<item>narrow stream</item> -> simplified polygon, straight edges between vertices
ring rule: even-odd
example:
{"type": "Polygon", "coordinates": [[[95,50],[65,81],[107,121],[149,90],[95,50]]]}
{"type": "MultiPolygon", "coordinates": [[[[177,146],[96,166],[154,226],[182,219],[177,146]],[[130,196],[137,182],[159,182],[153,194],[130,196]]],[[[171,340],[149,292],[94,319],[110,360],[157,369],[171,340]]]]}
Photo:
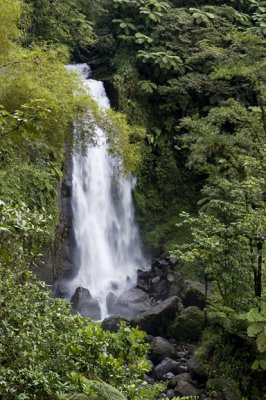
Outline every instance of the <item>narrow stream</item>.
{"type": "MultiPolygon", "coordinates": [[[[89,146],[86,155],[74,154],[73,159],[73,173],[72,177],[73,187],[72,202],[74,235],[77,244],[76,263],[78,267],[78,273],[71,283],[71,290],[73,294],[78,286],[89,290],[93,298],[98,300],[101,311],[101,320],[108,315],[106,304],[106,297],[111,292],[118,296],[126,290],[134,285],[136,281],[136,270],[145,265],[145,260],[143,255],[137,226],[135,222],[134,209],[132,198],[132,191],[134,187],[134,178],[126,178],[117,174],[117,160],[108,153],[107,134],[101,129],[96,126],[96,144],[89,146]]],[[[82,78],[84,87],[101,108],[109,108],[110,104],[102,82],[88,78],[90,70],[86,63],[67,66],[68,70],[77,74],[82,78]]]]}

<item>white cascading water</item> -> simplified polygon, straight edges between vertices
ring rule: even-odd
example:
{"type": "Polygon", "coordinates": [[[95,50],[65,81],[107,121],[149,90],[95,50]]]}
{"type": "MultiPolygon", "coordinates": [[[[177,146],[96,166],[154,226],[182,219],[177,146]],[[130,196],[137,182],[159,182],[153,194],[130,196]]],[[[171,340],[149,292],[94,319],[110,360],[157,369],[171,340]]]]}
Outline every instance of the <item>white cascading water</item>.
{"type": "MultiPolygon", "coordinates": [[[[97,299],[100,305],[102,319],[107,317],[106,298],[110,290],[118,296],[136,283],[136,270],[146,264],[141,248],[138,230],[135,223],[132,193],[134,186],[134,179],[121,176],[117,176],[117,160],[108,153],[107,134],[100,128],[96,126],[96,145],[89,145],[86,155],[78,154],[73,155],[73,192],[72,196],[73,222],[74,232],[77,245],[77,256],[78,272],[71,284],[72,294],[77,287],[83,287],[89,290],[93,298],[97,299]]],[[[88,78],[90,70],[87,64],[77,64],[66,67],[70,72],[74,72],[82,78],[84,87],[101,108],[109,108],[110,104],[102,82],[94,80],[88,78]]]]}

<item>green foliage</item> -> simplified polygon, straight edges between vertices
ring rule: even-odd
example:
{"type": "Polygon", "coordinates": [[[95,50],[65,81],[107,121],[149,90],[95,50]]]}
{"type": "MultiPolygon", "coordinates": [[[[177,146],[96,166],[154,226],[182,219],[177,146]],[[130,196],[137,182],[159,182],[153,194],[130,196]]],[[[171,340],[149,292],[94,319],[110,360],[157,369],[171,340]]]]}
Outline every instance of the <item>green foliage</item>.
{"type": "Polygon", "coordinates": [[[121,170],[127,174],[131,172],[136,170],[140,163],[142,158],[142,153],[143,141],[145,134],[145,130],[141,127],[136,125],[131,127],[127,122],[126,116],[123,114],[109,110],[105,122],[104,126],[108,133],[108,137],[110,148],[110,152],[118,156],[122,163],[120,166],[121,170]]]}
{"type": "Polygon", "coordinates": [[[80,87],[78,79],[73,77],[65,70],[64,65],[68,60],[68,52],[64,48],[45,45],[41,47],[34,46],[30,49],[23,48],[13,41],[20,35],[16,26],[19,16],[19,8],[16,1],[5,2],[1,1],[0,7],[5,9],[1,14],[7,21],[1,25],[0,32],[1,48],[4,52],[0,62],[0,139],[1,143],[0,158],[0,197],[6,203],[1,208],[1,220],[12,225],[15,217],[20,219],[24,225],[14,227],[12,236],[6,235],[1,237],[1,263],[7,268],[21,265],[22,269],[25,263],[34,263],[47,246],[51,246],[58,217],[58,211],[56,203],[58,184],[62,176],[62,165],[65,153],[65,145],[69,140],[70,126],[73,120],[81,121],[91,101],[80,87]],[[43,221],[42,227],[38,224],[43,221]]]}
{"type": "Polygon", "coordinates": [[[252,370],[251,368],[254,361],[258,356],[257,350],[253,340],[249,339],[245,334],[245,325],[239,325],[229,332],[216,323],[216,319],[212,319],[212,325],[204,331],[201,341],[201,345],[197,351],[197,356],[201,358],[207,371],[211,379],[217,376],[227,378],[236,390],[241,392],[243,398],[255,400],[261,400],[265,392],[265,381],[264,376],[265,372],[252,370]]]}
{"type": "MultiPolygon", "coordinates": [[[[183,72],[184,70],[182,67],[183,63],[180,57],[175,55],[164,52],[155,52],[149,53],[145,51],[140,50],[138,53],[137,57],[144,63],[149,63],[154,64],[159,66],[161,70],[168,70],[173,69],[179,72],[183,72]]],[[[157,74],[160,72],[157,70],[155,70],[155,74],[157,74]]]]}
{"type": "MultiPolygon", "coordinates": [[[[147,173],[144,169],[149,168],[151,187],[144,190],[148,186],[140,184],[145,192],[136,195],[142,204],[150,198],[149,205],[153,210],[160,208],[164,217],[153,223],[156,218],[152,212],[145,217],[140,211],[141,221],[146,220],[146,226],[153,225],[154,232],[162,230],[169,213],[174,214],[178,207],[170,208],[169,204],[185,202],[176,188],[171,192],[167,206],[160,200],[161,188],[155,172],[161,170],[155,166],[163,160],[163,146],[169,146],[171,158],[182,172],[183,182],[175,181],[175,187],[179,186],[180,193],[195,193],[204,182],[205,175],[196,168],[188,170],[185,165],[187,156],[190,150],[183,146],[181,151],[178,137],[192,128],[180,125],[180,118],[195,116],[194,124],[195,134],[199,120],[196,115],[201,117],[230,98],[239,100],[239,109],[232,103],[225,108],[233,107],[236,116],[238,110],[246,122],[246,130],[249,123],[258,125],[259,116],[244,114],[240,106],[252,107],[263,106],[262,96],[265,78],[264,58],[265,50],[264,38],[258,34],[252,19],[253,12],[249,2],[238,3],[232,2],[227,6],[220,2],[205,4],[199,3],[197,9],[192,2],[172,2],[159,21],[143,20],[144,15],[140,16],[141,1],[128,1],[122,0],[114,2],[105,1],[107,12],[102,18],[101,24],[95,26],[100,37],[96,47],[100,51],[99,56],[106,66],[105,74],[110,75],[117,91],[119,108],[128,115],[131,124],[144,124],[147,132],[146,143],[147,150],[154,154],[155,163],[143,163],[139,171],[139,181],[145,180],[147,173]],[[117,29],[123,20],[133,24],[131,31],[126,34],[117,29]],[[101,37],[108,37],[109,43],[108,51],[104,46],[105,54],[101,55],[101,37]]],[[[209,135],[213,127],[205,124],[206,138],[209,136],[210,145],[206,147],[206,157],[211,145],[216,146],[218,141],[227,140],[226,136],[209,135]]],[[[195,198],[192,205],[193,196],[188,195],[186,203],[195,208],[195,198]]],[[[224,124],[230,124],[230,116],[224,118],[224,124]]],[[[163,187],[168,188],[169,177],[165,179],[163,187]]],[[[155,242],[162,243],[169,235],[165,236],[155,242]]],[[[220,108],[216,113],[222,113],[220,108]]]]}
{"type": "Polygon", "coordinates": [[[15,1],[1,0],[0,5],[0,24],[1,28],[0,33],[0,60],[5,57],[8,52],[13,47],[12,39],[18,35],[17,23],[19,15],[20,8],[19,7],[19,2],[15,1]]]}
{"type": "Polygon", "coordinates": [[[78,382],[79,384],[82,388],[84,393],[89,396],[90,399],[91,397],[96,400],[126,400],[126,398],[118,391],[113,387],[109,385],[102,381],[90,380],[87,379],[80,375],[76,373],[72,373],[71,376],[72,380],[78,382]]]}
{"type": "Polygon", "coordinates": [[[249,311],[246,317],[248,324],[248,328],[247,332],[249,337],[256,337],[257,346],[258,350],[261,354],[254,362],[252,366],[253,369],[257,369],[266,370],[266,330],[266,309],[264,300],[261,304],[260,308],[254,308],[249,311]]]}
{"type": "Polygon", "coordinates": [[[72,120],[82,127],[81,144],[92,138],[95,120],[108,131],[111,150],[120,156],[126,173],[133,170],[138,176],[135,198],[140,222],[145,226],[144,237],[151,248],[170,247],[173,242],[179,243],[174,253],[184,260],[184,270],[192,267],[197,274],[212,281],[212,298],[208,308],[208,315],[213,325],[201,354],[208,364],[211,375],[224,374],[238,386],[245,397],[259,400],[263,389],[262,371],[265,367],[265,316],[262,299],[265,295],[262,283],[265,278],[265,85],[265,0],[231,1],[226,5],[221,1],[195,2],[146,0],[69,0],[65,1],[29,0],[22,2],[1,0],[0,5],[0,210],[1,336],[3,340],[0,347],[1,367],[0,394],[3,399],[52,398],[66,394],[86,393],[90,380],[101,379],[122,391],[129,399],[149,399],[159,397],[161,386],[151,387],[143,383],[143,374],[147,371],[146,352],[142,334],[125,326],[115,335],[104,333],[99,326],[86,323],[80,316],[72,316],[64,302],[50,299],[46,292],[32,278],[25,268],[28,263],[32,264],[52,239],[57,219],[56,194],[72,120]],[[117,93],[118,108],[128,116],[115,112],[101,113],[81,89],[78,80],[63,69],[69,58],[68,52],[85,57],[87,49],[93,45],[93,65],[98,76],[111,80],[117,93]],[[246,318],[251,339],[246,337],[246,327],[238,311],[248,313],[246,318]],[[93,117],[85,125],[81,121],[89,106],[93,117]],[[21,6],[20,31],[16,28],[21,6]],[[91,31],[94,18],[95,32],[91,31]]]}
{"type": "Polygon", "coordinates": [[[192,236],[192,242],[180,246],[176,254],[188,262],[193,262],[201,265],[209,279],[215,282],[225,304],[234,308],[238,305],[232,300],[240,301],[239,307],[246,307],[251,300],[253,287],[248,287],[253,273],[254,276],[255,295],[261,297],[261,289],[256,288],[257,283],[261,287],[261,274],[265,264],[263,260],[265,235],[265,208],[264,204],[265,172],[265,149],[262,142],[264,135],[264,126],[259,113],[249,111],[234,100],[229,100],[219,108],[213,108],[205,118],[186,118],[181,121],[180,128],[188,133],[182,136],[181,142],[184,147],[189,149],[188,164],[192,167],[209,175],[206,185],[202,191],[204,198],[198,204],[202,206],[197,217],[193,217],[186,213],[182,214],[184,224],[190,224],[192,236]],[[257,127],[253,130],[249,130],[250,126],[257,127]],[[240,287],[243,292],[239,292],[240,287]]]}
{"type": "Polygon", "coordinates": [[[100,324],[93,323],[77,315],[72,315],[68,303],[60,299],[53,300],[42,284],[36,281],[28,271],[21,273],[17,271],[11,272],[7,275],[1,268],[0,300],[1,304],[1,322],[0,326],[1,336],[1,345],[0,349],[1,367],[0,392],[3,399],[51,399],[60,393],[82,393],[89,394],[86,378],[92,379],[96,376],[124,392],[128,399],[140,399],[139,394],[142,390],[143,377],[150,367],[146,359],[146,354],[148,347],[143,341],[145,334],[135,329],[122,325],[117,334],[102,331],[100,324]]]}
{"type": "Polygon", "coordinates": [[[67,1],[57,0],[52,2],[45,0],[24,0],[24,11],[23,18],[21,22],[22,26],[26,32],[25,38],[24,39],[27,44],[38,41],[43,41],[57,43],[67,45],[71,51],[86,47],[92,43],[94,39],[93,29],[91,23],[82,12],[78,1],[74,0],[65,0],[67,1]]]}

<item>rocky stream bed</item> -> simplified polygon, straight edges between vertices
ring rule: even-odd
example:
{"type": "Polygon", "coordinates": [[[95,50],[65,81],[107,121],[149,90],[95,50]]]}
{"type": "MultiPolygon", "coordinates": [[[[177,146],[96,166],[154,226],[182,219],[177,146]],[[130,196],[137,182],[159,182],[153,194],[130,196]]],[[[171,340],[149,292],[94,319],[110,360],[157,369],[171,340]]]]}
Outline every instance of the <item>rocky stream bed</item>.
{"type": "MultiPolygon", "coordinates": [[[[133,327],[137,326],[147,333],[147,340],[150,345],[149,361],[152,368],[150,373],[146,378],[149,383],[157,381],[165,382],[167,387],[163,396],[171,399],[177,396],[195,396],[201,400],[236,400],[234,390],[226,379],[220,377],[210,378],[202,363],[194,354],[196,347],[206,323],[204,308],[206,304],[206,295],[204,285],[193,281],[184,279],[178,260],[169,256],[153,260],[151,270],[147,271],[138,270],[137,285],[117,297],[114,292],[110,292],[107,297],[107,306],[108,312],[111,316],[102,321],[102,328],[113,332],[118,330],[120,321],[124,321],[133,327]],[[206,382],[215,389],[216,397],[210,398],[206,393],[206,382]]],[[[93,299],[88,289],[78,287],[71,300],[73,311],[96,320],[100,318],[100,308],[97,300],[93,299]]]]}

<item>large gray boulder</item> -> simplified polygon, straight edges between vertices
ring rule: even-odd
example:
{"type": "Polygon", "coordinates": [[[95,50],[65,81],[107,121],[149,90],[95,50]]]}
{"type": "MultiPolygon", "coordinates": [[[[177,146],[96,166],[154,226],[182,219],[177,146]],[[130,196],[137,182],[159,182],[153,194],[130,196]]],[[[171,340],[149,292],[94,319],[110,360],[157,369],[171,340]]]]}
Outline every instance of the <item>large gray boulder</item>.
{"type": "Polygon", "coordinates": [[[174,358],[175,358],[176,354],[176,350],[174,346],[168,341],[159,336],[154,338],[151,344],[151,350],[152,358],[155,362],[159,363],[160,362],[167,357],[174,358]]]}
{"type": "Polygon", "coordinates": [[[182,304],[180,298],[175,296],[164,301],[144,312],[136,316],[132,322],[134,326],[138,326],[145,331],[150,334],[156,336],[164,335],[170,322],[174,319],[176,314],[179,313],[182,308],[182,304]]]}
{"type": "Polygon", "coordinates": [[[112,306],[112,314],[118,315],[125,318],[130,319],[141,313],[150,309],[151,307],[151,302],[148,294],[142,290],[137,288],[133,288],[126,291],[119,296],[112,306]]]}
{"type": "Polygon", "coordinates": [[[181,342],[194,342],[199,340],[201,334],[205,326],[205,319],[203,311],[196,307],[192,306],[185,309],[180,313],[170,325],[168,329],[168,335],[173,338],[181,342]]]}
{"type": "Polygon", "coordinates": [[[89,317],[96,321],[101,319],[101,312],[99,302],[91,296],[90,291],[87,289],[82,287],[78,287],[75,292],[71,299],[72,307],[72,311],[75,313],[79,313],[85,317],[89,317]]]}
{"type": "Polygon", "coordinates": [[[168,357],[167,357],[159,364],[153,369],[153,373],[155,378],[159,380],[163,378],[163,376],[169,372],[176,372],[178,368],[179,364],[179,363],[168,357]]]}

